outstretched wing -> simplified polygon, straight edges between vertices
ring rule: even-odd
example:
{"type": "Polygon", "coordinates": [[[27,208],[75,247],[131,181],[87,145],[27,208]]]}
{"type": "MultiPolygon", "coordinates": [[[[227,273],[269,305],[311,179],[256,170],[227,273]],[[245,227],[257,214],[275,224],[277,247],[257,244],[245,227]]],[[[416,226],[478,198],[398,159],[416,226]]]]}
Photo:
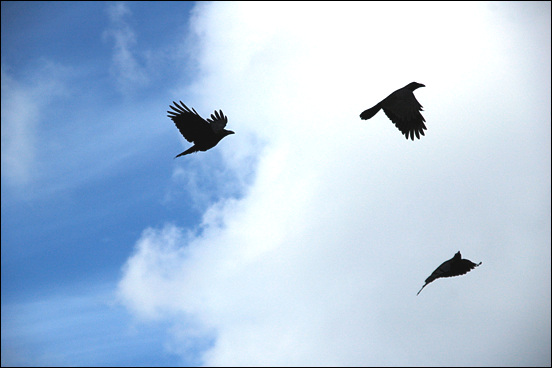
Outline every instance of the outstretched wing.
{"type": "Polygon", "coordinates": [[[180,105],[173,101],[174,106],[169,107],[174,111],[167,111],[169,117],[172,119],[176,126],[187,141],[198,144],[210,139],[213,135],[213,131],[209,123],[200,116],[193,108],[191,109],[180,101],[180,105]]]}
{"type": "Polygon", "coordinates": [[[215,110],[210,119],[208,118],[207,120],[210,124],[212,131],[216,134],[217,134],[222,131],[225,127],[228,121],[228,117],[223,114],[222,110],[217,111],[215,110]]]}
{"type": "Polygon", "coordinates": [[[452,259],[443,263],[436,269],[433,272],[425,281],[426,284],[430,283],[437,279],[436,278],[454,276],[450,274],[452,270],[453,260],[454,259],[452,259]]]}
{"type": "Polygon", "coordinates": [[[440,277],[451,277],[456,276],[463,275],[470,271],[481,264],[482,263],[481,261],[478,265],[466,259],[462,259],[459,261],[454,263],[452,268],[451,271],[447,274],[440,277]]]}
{"type": "Polygon", "coordinates": [[[403,88],[393,93],[381,102],[384,112],[388,117],[405,136],[408,140],[409,136],[414,141],[414,134],[418,138],[420,138],[420,134],[425,135],[423,131],[427,129],[424,123],[425,119],[419,111],[423,111],[423,107],[417,100],[411,90],[403,88]]]}
{"type": "Polygon", "coordinates": [[[476,267],[482,264],[482,262],[476,264],[466,259],[455,259],[456,256],[451,259],[441,264],[425,281],[425,283],[420,290],[417,295],[420,293],[425,286],[439,278],[446,277],[452,277],[461,275],[465,274],[476,267]]]}

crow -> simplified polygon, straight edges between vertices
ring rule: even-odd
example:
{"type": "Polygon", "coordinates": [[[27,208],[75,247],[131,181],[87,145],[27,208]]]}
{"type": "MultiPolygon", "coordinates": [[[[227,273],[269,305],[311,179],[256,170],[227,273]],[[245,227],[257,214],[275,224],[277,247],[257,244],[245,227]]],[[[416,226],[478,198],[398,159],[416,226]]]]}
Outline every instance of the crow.
{"type": "Polygon", "coordinates": [[[460,251],[458,251],[453,258],[443,263],[425,280],[425,284],[423,286],[417,294],[418,295],[422,290],[425,286],[437,279],[443,277],[450,277],[457,276],[465,274],[476,267],[483,263],[476,264],[466,259],[462,259],[460,251]]]}
{"type": "Polygon", "coordinates": [[[395,91],[373,107],[364,111],[360,115],[361,119],[366,120],[372,118],[381,108],[387,116],[405,136],[407,140],[410,134],[411,139],[414,140],[414,133],[419,140],[420,135],[425,135],[423,129],[427,130],[424,118],[419,111],[423,111],[422,106],[415,98],[413,91],[421,87],[425,87],[425,85],[416,82],[412,82],[404,87],[395,91]]]}
{"type": "Polygon", "coordinates": [[[175,158],[198,151],[205,151],[217,145],[219,141],[229,134],[234,134],[234,132],[229,130],[224,129],[227,123],[228,119],[221,110],[217,111],[215,110],[210,119],[204,120],[192,107],[191,111],[181,100],[179,104],[173,101],[174,106],[169,106],[173,111],[167,111],[168,115],[173,121],[176,126],[187,141],[195,144],[185,151],[175,156],[175,158]]]}

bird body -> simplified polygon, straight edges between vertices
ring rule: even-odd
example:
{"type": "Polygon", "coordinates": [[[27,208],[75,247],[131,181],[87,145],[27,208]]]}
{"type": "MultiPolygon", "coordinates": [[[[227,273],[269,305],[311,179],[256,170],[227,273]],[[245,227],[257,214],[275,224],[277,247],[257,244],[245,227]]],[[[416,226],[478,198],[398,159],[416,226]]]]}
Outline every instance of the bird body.
{"type": "Polygon", "coordinates": [[[234,134],[234,132],[229,130],[224,129],[227,123],[228,119],[221,110],[217,111],[215,110],[210,119],[205,120],[194,109],[190,109],[180,101],[180,105],[173,101],[174,106],[169,107],[174,111],[167,111],[170,117],[185,139],[194,145],[174,158],[198,151],[206,151],[215,146],[226,136],[230,134],[234,134]]]}
{"type": "Polygon", "coordinates": [[[465,274],[471,270],[478,266],[483,262],[476,264],[466,259],[462,259],[460,251],[458,251],[453,258],[442,263],[425,281],[425,283],[417,294],[418,295],[422,290],[425,286],[439,278],[446,277],[450,277],[457,276],[465,274]]]}
{"type": "Polygon", "coordinates": [[[425,87],[425,85],[416,82],[412,82],[404,87],[395,91],[373,107],[364,111],[360,115],[361,119],[366,120],[371,118],[382,109],[386,115],[406,137],[407,140],[409,137],[414,141],[414,134],[419,139],[420,135],[425,135],[423,129],[427,130],[424,118],[419,111],[423,111],[422,106],[415,98],[413,91],[421,87],[425,87]]]}

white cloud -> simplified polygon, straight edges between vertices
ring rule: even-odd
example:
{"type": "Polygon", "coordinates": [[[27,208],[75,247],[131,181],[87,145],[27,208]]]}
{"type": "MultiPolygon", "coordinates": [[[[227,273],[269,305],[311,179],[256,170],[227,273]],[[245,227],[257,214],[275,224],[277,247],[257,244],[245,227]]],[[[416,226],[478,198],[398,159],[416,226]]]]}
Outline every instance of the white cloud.
{"type": "MultiPolygon", "coordinates": [[[[221,103],[236,132],[255,135],[266,144],[259,157],[255,180],[242,199],[222,199],[206,211],[199,232],[187,232],[172,225],[144,231],[124,269],[119,291],[121,300],[140,317],[173,321],[175,345],[188,329],[203,342],[213,337],[213,346],[202,345],[204,365],[542,365],[550,363],[550,168],[548,102],[522,100],[523,106],[517,105],[521,76],[515,74],[506,82],[497,71],[517,57],[529,69],[541,66],[541,61],[515,55],[516,43],[503,47],[505,35],[494,31],[492,19],[484,8],[462,5],[341,3],[337,4],[291,4],[229,3],[201,4],[192,26],[202,44],[199,59],[202,74],[191,90],[199,92],[200,103],[211,108],[214,100],[221,103]],[[413,79],[428,86],[415,92],[426,111],[427,135],[417,142],[407,141],[382,113],[366,123],[357,114],[413,79]],[[459,249],[465,257],[484,264],[464,277],[436,281],[419,296],[415,296],[427,275],[459,249]],[[528,111],[533,111],[537,120],[522,119],[528,111]],[[182,322],[192,319],[194,328],[182,322]]],[[[217,149],[236,171],[246,167],[231,152],[249,152],[237,135],[217,149]]],[[[525,90],[540,91],[540,85],[525,85],[525,90]]]]}
{"type": "Polygon", "coordinates": [[[118,2],[108,6],[108,11],[110,26],[104,33],[104,39],[112,39],[113,43],[113,64],[111,68],[111,73],[116,80],[119,87],[123,93],[129,93],[135,88],[144,86],[148,81],[148,77],[144,69],[140,64],[135,53],[134,49],[137,42],[135,33],[126,20],[132,13],[125,3],[118,2]]]}
{"type": "Polygon", "coordinates": [[[143,361],[147,354],[158,355],[155,361],[165,363],[166,357],[161,355],[164,349],[151,344],[158,340],[160,327],[150,328],[147,336],[139,335],[130,323],[127,311],[113,303],[113,284],[100,282],[95,278],[93,283],[84,282],[65,290],[58,288],[50,289],[41,296],[29,300],[5,301],[2,305],[1,328],[2,336],[1,366],[73,366],[92,365],[97,366],[122,365],[129,361],[143,361]]]}
{"type": "Polygon", "coordinates": [[[30,181],[35,152],[34,145],[36,125],[38,118],[38,110],[31,97],[16,85],[16,81],[4,71],[4,67],[2,67],[2,104],[1,108],[2,132],[2,177],[6,175],[10,182],[19,185],[24,185],[30,181]]]}
{"type": "Polygon", "coordinates": [[[39,149],[40,133],[40,123],[44,121],[43,113],[47,105],[57,98],[66,94],[65,77],[68,72],[67,68],[42,59],[40,67],[31,74],[23,78],[18,79],[11,75],[9,67],[2,65],[2,92],[1,105],[2,137],[2,178],[6,180],[5,183],[24,192],[40,173],[36,162],[39,149]]]}

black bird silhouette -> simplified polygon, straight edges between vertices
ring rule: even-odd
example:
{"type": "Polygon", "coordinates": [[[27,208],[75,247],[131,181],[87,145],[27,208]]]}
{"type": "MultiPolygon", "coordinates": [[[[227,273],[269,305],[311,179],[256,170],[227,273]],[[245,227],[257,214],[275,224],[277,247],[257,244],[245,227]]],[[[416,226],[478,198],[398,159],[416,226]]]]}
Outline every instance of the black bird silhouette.
{"type": "Polygon", "coordinates": [[[217,145],[219,141],[229,134],[234,134],[234,132],[229,130],[224,129],[227,123],[228,119],[221,110],[217,111],[215,110],[210,119],[205,120],[193,109],[188,108],[181,100],[179,104],[173,101],[174,106],[169,106],[173,111],[167,111],[168,115],[173,121],[186,140],[195,144],[185,151],[174,157],[176,158],[191,153],[199,151],[205,151],[217,145]]]}
{"type": "Polygon", "coordinates": [[[426,286],[430,283],[439,278],[446,277],[450,277],[457,276],[465,274],[471,270],[478,266],[483,262],[476,264],[466,259],[462,259],[460,251],[458,251],[452,259],[448,260],[440,265],[425,281],[425,283],[417,294],[418,295],[422,290],[426,286]]]}
{"type": "Polygon", "coordinates": [[[366,120],[372,118],[381,108],[387,116],[405,136],[407,140],[410,134],[411,139],[414,140],[414,133],[419,140],[420,135],[425,135],[423,129],[427,130],[424,118],[419,111],[423,111],[422,106],[415,98],[413,91],[421,87],[425,87],[425,85],[416,82],[412,82],[404,87],[395,91],[373,107],[364,111],[360,115],[361,119],[366,120]]]}

